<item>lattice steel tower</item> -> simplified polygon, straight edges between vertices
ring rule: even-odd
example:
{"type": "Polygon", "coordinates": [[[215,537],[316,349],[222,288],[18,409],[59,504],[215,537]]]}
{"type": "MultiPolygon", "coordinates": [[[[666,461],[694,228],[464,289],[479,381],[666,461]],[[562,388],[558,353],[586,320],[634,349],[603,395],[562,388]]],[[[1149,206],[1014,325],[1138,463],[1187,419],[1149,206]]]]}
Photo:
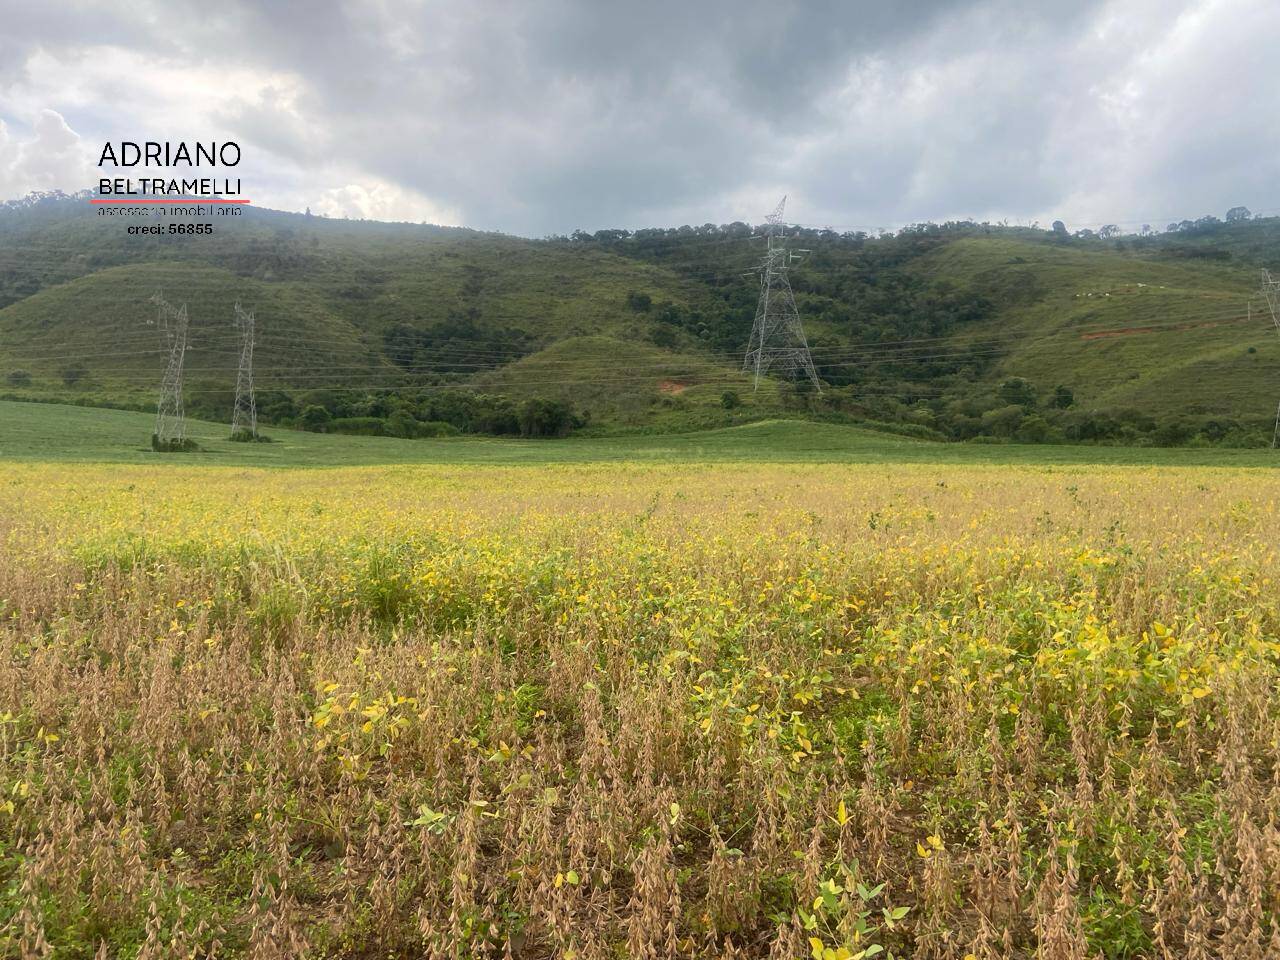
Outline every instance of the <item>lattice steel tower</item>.
{"type": "Polygon", "coordinates": [[[255,335],[255,316],[253,312],[245,312],[238,301],[234,304],[235,324],[240,333],[241,339],[240,357],[236,385],[235,403],[232,421],[232,437],[244,433],[257,438],[256,406],[254,394],[252,370],[255,335]]]}
{"type": "Polygon", "coordinates": [[[786,199],[785,195],[773,213],[767,217],[766,239],[767,247],[763,262],[759,268],[761,291],[748,349],[744,359],[743,370],[754,374],[756,391],[762,377],[773,370],[791,377],[805,375],[820,394],[821,385],[816,373],[788,278],[789,266],[809,251],[788,249],[782,219],[786,199]]]}
{"type": "MultiPolygon", "coordinates": [[[[1280,279],[1275,279],[1268,270],[1263,269],[1261,288],[1263,296],[1269,308],[1274,325],[1280,333],[1280,279]]],[[[1273,430],[1273,449],[1280,445],[1280,406],[1278,406],[1275,426],[1273,430]]]]}
{"type": "Polygon", "coordinates": [[[163,333],[168,351],[168,359],[162,382],[160,395],[157,406],[155,437],[162,444],[181,443],[185,438],[185,421],[182,391],[183,366],[188,335],[188,317],[186,304],[177,309],[167,302],[161,294],[157,293],[150,300],[158,306],[158,323],[163,333]]]}

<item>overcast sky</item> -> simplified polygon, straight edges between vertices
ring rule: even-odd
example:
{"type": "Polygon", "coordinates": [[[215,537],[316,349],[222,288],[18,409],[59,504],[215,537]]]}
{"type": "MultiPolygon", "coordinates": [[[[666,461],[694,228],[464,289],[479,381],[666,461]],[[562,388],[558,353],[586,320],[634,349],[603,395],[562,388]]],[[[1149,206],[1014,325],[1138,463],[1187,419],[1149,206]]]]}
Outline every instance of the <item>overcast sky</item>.
{"type": "Polygon", "coordinates": [[[256,204],[335,215],[457,224],[532,236],[574,230],[760,219],[786,193],[790,221],[839,227],[890,228],[925,219],[1065,220],[1069,226],[1164,224],[1245,204],[1258,213],[1280,207],[1280,4],[1273,0],[995,0],[991,2],[820,0],[814,2],[538,0],[503,2],[240,2],[224,0],[94,3],[0,0],[0,200],[38,189],[80,190],[94,185],[104,140],[236,140],[243,148],[243,190],[256,204]]]}

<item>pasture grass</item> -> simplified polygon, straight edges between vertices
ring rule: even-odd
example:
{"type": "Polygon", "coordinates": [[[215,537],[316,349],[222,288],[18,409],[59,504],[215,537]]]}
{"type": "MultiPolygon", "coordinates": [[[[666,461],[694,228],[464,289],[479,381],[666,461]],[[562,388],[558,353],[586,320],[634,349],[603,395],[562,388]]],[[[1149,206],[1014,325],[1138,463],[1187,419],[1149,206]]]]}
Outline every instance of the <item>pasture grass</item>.
{"type": "Polygon", "coordinates": [[[754,462],[974,464],[1192,466],[1270,467],[1280,463],[1280,453],[1267,449],[1119,447],[1073,445],[975,444],[922,441],[852,426],[793,420],[763,420],[726,428],[674,434],[645,434],[541,440],[468,437],[418,440],[316,434],[264,426],[262,431],[275,441],[266,445],[230,442],[230,425],[190,420],[187,431],[202,449],[193,453],[156,455],[148,446],[155,419],[146,413],[67,405],[0,401],[0,461],[135,463],[140,464],[307,467],[328,467],[381,464],[512,464],[618,462],[754,462]]]}

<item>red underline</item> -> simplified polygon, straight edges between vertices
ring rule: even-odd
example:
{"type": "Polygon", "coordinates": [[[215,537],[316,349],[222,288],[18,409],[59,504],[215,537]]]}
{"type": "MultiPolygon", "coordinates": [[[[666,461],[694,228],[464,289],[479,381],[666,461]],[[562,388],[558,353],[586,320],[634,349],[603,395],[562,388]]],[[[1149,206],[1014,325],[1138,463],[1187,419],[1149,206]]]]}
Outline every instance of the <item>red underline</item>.
{"type": "Polygon", "coordinates": [[[88,201],[92,204],[180,204],[205,203],[250,204],[251,200],[243,199],[217,199],[213,198],[183,199],[95,199],[88,201]]]}

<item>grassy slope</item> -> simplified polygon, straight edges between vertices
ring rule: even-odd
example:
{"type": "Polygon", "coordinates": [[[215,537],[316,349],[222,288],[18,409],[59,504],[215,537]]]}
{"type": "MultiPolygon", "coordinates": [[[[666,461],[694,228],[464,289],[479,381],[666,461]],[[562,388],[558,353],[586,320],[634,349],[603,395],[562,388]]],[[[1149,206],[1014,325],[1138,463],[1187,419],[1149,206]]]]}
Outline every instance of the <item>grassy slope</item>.
{"type": "Polygon", "coordinates": [[[723,366],[697,355],[661,349],[641,340],[594,336],[569,338],[531,356],[478,379],[483,388],[515,396],[540,395],[570,401],[576,409],[589,413],[591,422],[603,421],[625,428],[694,428],[711,425],[724,425],[727,415],[720,402],[725,390],[737,393],[742,403],[734,415],[741,420],[778,415],[782,410],[776,382],[763,383],[760,392],[753,391],[753,381],[736,369],[723,366]]]}
{"type": "Polygon", "coordinates": [[[1280,372],[1280,348],[1269,320],[1255,308],[1252,323],[1246,322],[1246,305],[1258,287],[1255,273],[1240,266],[1166,259],[1002,239],[961,239],[922,259],[916,269],[986,292],[1004,306],[997,318],[956,338],[957,344],[999,337],[1008,351],[996,376],[1021,375],[1047,390],[1060,383],[1072,387],[1078,405],[1087,408],[1138,408],[1153,413],[1267,414],[1280,372]]]}
{"type": "MultiPolygon", "coordinates": [[[[256,211],[243,222],[215,222],[214,238],[164,239],[163,245],[124,237],[121,223],[101,223],[76,217],[24,232],[0,232],[0,271],[13,297],[28,284],[41,288],[0,309],[0,373],[22,368],[33,375],[32,396],[143,400],[153,390],[162,365],[157,333],[144,325],[155,313],[146,300],[157,290],[190,307],[193,346],[187,362],[189,391],[230,391],[235,369],[232,303],[238,298],[257,311],[259,329],[258,382],[261,387],[389,386],[405,382],[400,372],[380,354],[383,331],[397,322],[424,329],[458,314],[471,314],[480,330],[518,328],[528,334],[536,348],[575,336],[606,335],[644,345],[655,323],[626,309],[627,293],[645,289],[656,299],[688,304],[704,294],[667,270],[589,248],[573,249],[504,236],[424,227],[340,223],[256,211]],[[87,380],[68,390],[59,372],[73,362],[89,369],[87,380]]],[[[477,355],[478,364],[498,359],[477,355]]]]}
{"type": "MultiPolygon", "coordinates": [[[[354,322],[379,331],[396,322],[421,326],[445,320],[451,311],[476,310],[480,327],[521,328],[543,344],[566,337],[601,334],[638,338],[647,336],[650,326],[626,308],[626,296],[630,290],[654,289],[659,297],[685,302],[697,293],[694,287],[665,270],[585,247],[577,249],[497,235],[475,234],[444,241],[429,235],[358,247],[368,265],[349,279],[364,289],[342,307],[354,322]]],[[[318,276],[312,282],[342,292],[330,277],[318,276]]]]}
{"type": "Polygon", "coordinates": [[[494,464],[617,461],[655,462],[729,462],[740,461],[858,463],[1014,464],[1041,465],[1125,464],[1163,466],[1273,466],[1280,462],[1280,455],[1270,450],[1253,450],[942,444],[908,439],[845,426],[780,420],[688,434],[531,441],[467,438],[421,441],[322,435],[272,429],[273,443],[254,445],[230,443],[227,425],[190,421],[189,433],[205,450],[191,455],[155,455],[145,445],[153,423],[149,415],[125,411],[0,401],[0,462],[43,461],[301,467],[428,463],[494,464]]]}
{"type": "Polygon", "coordinates": [[[390,364],[378,358],[378,344],[333,308],[320,292],[301,281],[269,282],[238,276],[221,267],[169,262],[115,266],[50,288],[0,310],[0,326],[11,343],[39,346],[40,353],[27,349],[9,363],[22,366],[37,378],[37,385],[60,386],[59,370],[76,361],[91,371],[82,389],[118,398],[145,396],[154,391],[161,363],[161,331],[147,324],[157,315],[148,298],[158,290],[174,301],[187,303],[190,318],[189,349],[186,361],[186,386],[192,394],[208,390],[228,391],[234,382],[237,353],[231,305],[237,297],[256,308],[260,321],[256,360],[264,374],[257,379],[264,388],[280,381],[291,370],[325,369],[343,356],[370,369],[390,369],[390,364]]]}

